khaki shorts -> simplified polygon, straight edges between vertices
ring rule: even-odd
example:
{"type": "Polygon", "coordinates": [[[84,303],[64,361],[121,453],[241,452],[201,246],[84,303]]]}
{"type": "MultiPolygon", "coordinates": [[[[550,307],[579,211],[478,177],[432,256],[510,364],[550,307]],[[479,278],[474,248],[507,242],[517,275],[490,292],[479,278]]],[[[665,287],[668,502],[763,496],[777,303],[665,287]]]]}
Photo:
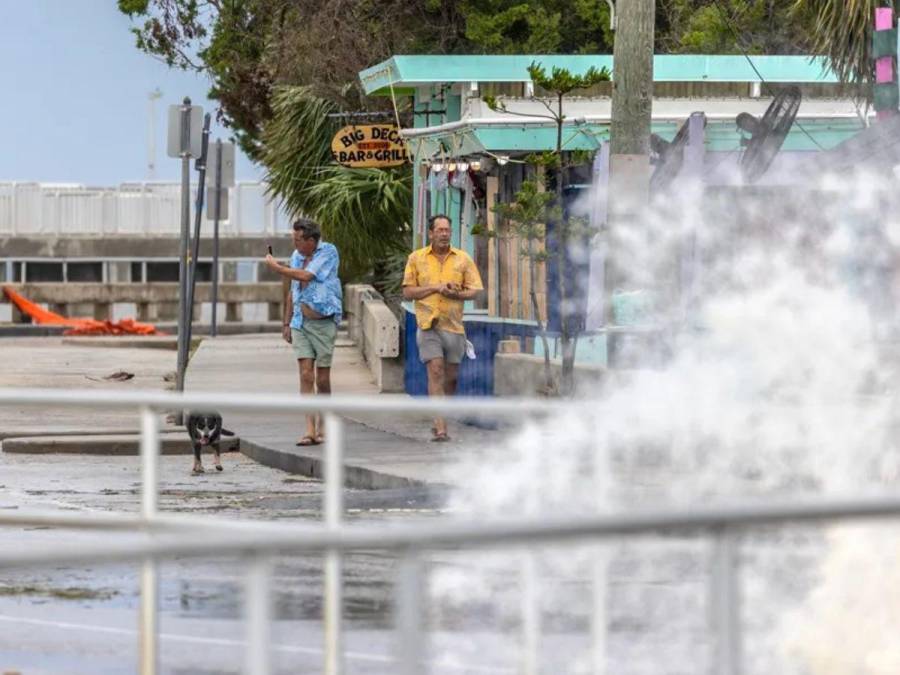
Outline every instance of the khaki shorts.
{"type": "Polygon", "coordinates": [[[421,362],[425,363],[437,358],[443,358],[448,364],[460,364],[466,350],[466,339],[465,335],[433,328],[427,330],[417,329],[416,342],[421,362]]]}
{"type": "Polygon", "coordinates": [[[337,325],[333,318],[315,319],[304,318],[301,330],[291,329],[293,351],[297,359],[312,359],[316,361],[316,368],[331,368],[337,329],[337,325]]]}

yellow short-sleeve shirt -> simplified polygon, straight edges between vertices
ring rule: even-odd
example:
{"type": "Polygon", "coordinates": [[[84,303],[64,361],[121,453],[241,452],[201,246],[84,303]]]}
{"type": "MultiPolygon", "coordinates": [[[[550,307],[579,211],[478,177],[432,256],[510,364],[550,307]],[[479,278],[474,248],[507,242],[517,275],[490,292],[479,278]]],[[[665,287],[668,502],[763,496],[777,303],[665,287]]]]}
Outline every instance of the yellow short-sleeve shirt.
{"type": "MultiPolygon", "coordinates": [[[[403,286],[415,287],[451,283],[459,284],[464,290],[483,290],[481,277],[473,260],[465,251],[452,247],[443,262],[434,253],[430,245],[410,253],[404,273],[403,286]]],[[[445,297],[438,293],[433,293],[415,302],[415,314],[418,327],[424,330],[431,328],[436,320],[441,330],[464,335],[463,316],[464,301],[445,297]]]]}

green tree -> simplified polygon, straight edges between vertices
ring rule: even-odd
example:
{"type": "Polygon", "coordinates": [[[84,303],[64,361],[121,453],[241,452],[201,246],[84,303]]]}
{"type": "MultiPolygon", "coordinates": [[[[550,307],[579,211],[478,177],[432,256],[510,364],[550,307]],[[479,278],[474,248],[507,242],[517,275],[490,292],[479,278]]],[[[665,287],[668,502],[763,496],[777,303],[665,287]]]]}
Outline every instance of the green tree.
{"type": "Polygon", "coordinates": [[[206,74],[212,82],[209,97],[220,104],[219,119],[232,129],[242,148],[254,159],[260,160],[263,128],[273,115],[272,98],[276,87],[284,85],[310,85],[316,95],[328,98],[348,110],[364,110],[383,103],[366,100],[358,85],[358,72],[397,53],[433,52],[446,53],[458,52],[464,24],[454,0],[335,0],[326,3],[303,0],[117,0],[119,9],[134,21],[132,29],[138,48],[174,67],[206,74]]]}
{"type": "Polygon", "coordinates": [[[882,6],[897,6],[893,2],[882,0],[795,0],[793,7],[796,12],[812,17],[814,22],[811,32],[811,44],[816,53],[827,55],[834,71],[843,82],[855,84],[869,83],[873,81],[874,69],[871,54],[871,43],[874,26],[875,8],[882,6]]]}
{"type": "Polygon", "coordinates": [[[611,50],[612,38],[608,4],[602,0],[466,0],[460,3],[460,13],[465,23],[465,36],[469,44],[463,46],[472,51],[494,54],[599,53],[611,50]]]}
{"type": "Polygon", "coordinates": [[[409,224],[412,208],[412,175],[408,166],[395,169],[349,169],[332,162],[330,145],[337,126],[328,115],[337,111],[337,103],[315,95],[309,87],[283,87],[275,90],[272,105],[274,115],[263,131],[261,159],[268,169],[267,180],[273,193],[281,197],[290,213],[314,218],[322,227],[324,236],[338,247],[342,260],[342,277],[347,280],[359,278],[372,268],[406,252],[410,236],[409,224]]]}
{"type": "MultiPolygon", "coordinates": [[[[532,62],[527,71],[537,90],[546,92],[550,99],[534,98],[545,106],[547,114],[526,113],[520,115],[530,117],[543,117],[556,127],[556,141],[554,150],[529,157],[531,164],[545,168],[552,179],[554,198],[548,209],[546,222],[554,223],[555,247],[559,272],[555,280],[559,296],[562,360],[560,393],[571,396],[574,392],[574,364],[580,327],[574,306],[579,289],[574,275],[565,273],[570,248],[589,234],[584,219],[573,216],[563,208],[563,188],[569,184],[569,173],[572,167],[585,163],[590,158],[586,152],[566,150],[563,135],[566,117],[563,110],[565,97],[578,90],[587,89],[610,79],[609,70],[591,67],[582,75],[575,75],[566,69],[554,67],[549,75],[540,63],[532,62]]],[[[493,109],[516,115],[520,114],[508,109],[505,104],[492,97],[486,97],[487,104],[493,109]]],[[[530,188],[522,195],[529,196],[534,190],[530,188]]],[[[532,207],[527,204],[522,204],[523,211],[532,207]]],[[[535,255],[532,248],[529,255],[535,255]]]]}
{"type": "Polygon", "coordinates": [[[548,253],[537,246],[545,240],[547,223],[558,217],[557,212],[553,207],[554,193],[543,191],[535,178],[524,182],[515,196],[514,201],[508,204],[499,204],[494,207],[494,211],[511,225],[519,238],[525,241],[525,246],[517,253],[527,261],[529,268],[530,288],[529,297],[544,352],[544,384],[542,393],[549,395],[554,391],[550,360],[550,350],[546,333],[546,318],[541,314],[534,282],[537,278],[537,267],[546,263],[548,253]]]}
{"type": "Polygon", "coordinates": [[[657,42],[660,51],[680,53],[727,54],[743,52],[754,54],[791,54],[806,53],[812,22],[808,12],[798,10],[788,2],[769,0],[661,0],[658,8],[662,26],[657,42]]]}

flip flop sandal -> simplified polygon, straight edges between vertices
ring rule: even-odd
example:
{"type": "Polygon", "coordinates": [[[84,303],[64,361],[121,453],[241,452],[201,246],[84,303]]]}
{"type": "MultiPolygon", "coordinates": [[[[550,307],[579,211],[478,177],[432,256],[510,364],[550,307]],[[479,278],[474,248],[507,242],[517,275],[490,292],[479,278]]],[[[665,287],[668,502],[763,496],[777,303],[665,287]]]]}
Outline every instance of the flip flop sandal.
{"type": "Polygon", "coordinates": [[[445,432],[441,432],[439,433],[435,433],[431,440],[433,442],[446,442],[450,441],[449,435],[445,432]]]}
{"type": "Polygon", "coordinates": [[[315,437],[307,435],[301,438],[295,445],[303,447],[319,445],[320,443],[315,437]]]}

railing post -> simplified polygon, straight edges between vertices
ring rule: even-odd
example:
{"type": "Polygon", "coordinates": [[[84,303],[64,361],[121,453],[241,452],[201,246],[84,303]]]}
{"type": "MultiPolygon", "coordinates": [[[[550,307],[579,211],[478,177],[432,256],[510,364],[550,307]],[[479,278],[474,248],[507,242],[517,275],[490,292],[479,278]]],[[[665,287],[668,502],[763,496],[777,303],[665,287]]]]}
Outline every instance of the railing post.
{"type": "Polygon", "coordinates": [[[537,675],[540,671],[540,645],[541,623],[540,594],[538,588],[537,556],[535,551],[524,551],[521,568],[522,594],[522,657],[521,672],[525,675],[537,675]]]}
{"type": "MultiPolygon", "coordinates": [[[[158,579],[156,562],[150,557],[142,562],[140,577],[140,604],[139,641],[140,675],[156,675],[158,662],[158,646],[157,642],[158,624],[158,579]]],[[[141,517],[146,521],[151,521],[157,513],[158,499],[159,426],[156,415],[150,408],[142,407],[140,412],[141,418],[141,517]]]]}
{"type": "Polygon", "coordinates": [[[420,675],[425,672],[424,659],[426,652],[422,627],[422,605],[421,598],[423,587],[421,558],[416,551],[408,549],[402,552],[398,567],[396,586],[396,609],[397,671],[398,675],[420,675]]]}
{"type": "Polygon", "coordinates": [[[739,592],[737,578],[737,546],[734,532],[723,527],[714,530],[713,554],[710,597],[712,631],[716,638],[715,649],[715,665],[714,672],[718,675],[740,675],[740,619],[739,592]]]}
{"type": "MultiPolygon", "coordinates": [[[[608,588],[609,570],[612,557],[612,548],[608,542],[601,542],[594,548],[591,563],[592,589],[591,648],[592,675],[605,675],[607,670],[608,636],[608,588]]],[[[593,488],[597,497],[596,508],[601,513],[610,507],[612,490],[613,471],[610,460],[609,449],[611,445],[608,431],[604,431],[597,439],[597,445],[593,453],[593,488]]]]}
{"type": "Polygon", "coordinates": [[[593,675],[606,675],[607,650],[608,614],[608,575],[611,553],[608,545],[598,545],[592,556],[592,606],[591,631],[591,649],[592,671],[593,675]]]}
{"type": "MultiPolygon", "coordinates": [[[[336,551],[326,551],[324,567],[324,605],[323,614],[325,646],[325,675],[341,675],[343,670],[342,637],[342,582],[341,555],[336,551]]],[[[326,528],[333,531],[341,530],[343,516],[343,427],[341,419],[333,413],[327,413],[325,417],[325,430],[326,434],[324,474],[325,489],[324,496],[324,513],[326,528]]]]}
{"type": "Polygon", "coordinates": [[[247,650],[245,654],[245,674],[250,675],[269,675],[271,671],[270,631],[271,625],[271,581],[272,563],[270,558],[263,556],[253,556],[248,561],[245,590],[245,616],[247,636],[247,650]]]}

